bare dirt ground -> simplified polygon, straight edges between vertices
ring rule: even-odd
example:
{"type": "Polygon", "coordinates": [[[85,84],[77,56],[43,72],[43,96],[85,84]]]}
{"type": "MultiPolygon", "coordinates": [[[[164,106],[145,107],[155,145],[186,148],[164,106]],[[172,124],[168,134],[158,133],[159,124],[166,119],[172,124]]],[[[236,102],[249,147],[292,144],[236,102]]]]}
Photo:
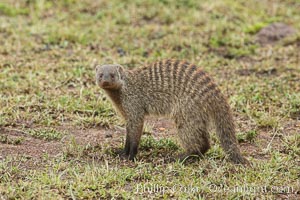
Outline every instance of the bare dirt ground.
{"type": "MultiPolygon", "coordinates": [[[[1,134],[5,135],[10,139],[21,137],[25,139],[19,144],[0,143],[0,151],[1,159],[10,156],[21,156],[27,159],[40,160],[46,153],[48,157],[53,157],[62,154],[65,146],[75,139],[76,144],[86,146],[84,145],[96,146],[105,144],[112,147],[116,147],[124,143],[125,133],[125,128],[119,127],[115,127],[111,129],[99,128],[94,128],[90,129],[84,128],[75,129],[77,127],[61,126],[56,129],[66,131],[70,134],[65,135],[60,141],[47,141],[42,139],[38,139],[27,135],[23,132],[17,129],[11,128],[2,128],[1,134]]],[[[285,125],[284,128],[278,135],[271,135],[269,130],[262,130],[258,135],[254,142],[241,142],[240,145],[241,151],[248,157],[252,157],[256,159],[268,159],[269,157],[265,150],[271,147],[276,149],[280,149],[280,151],[285,151],[282,144],[283,142],[282,135],[290,135],[295,134],[300,127],[300,121],[292,120],[285,125]]],[[[152,136],[157,139],[169,137],[176,140],[176,130],[172,121],[165,118],[148,117],[145,124],[152,127],[152,136]]],[[[238,130],[243,129],[242,121],[238,130]]],[[[249,128],[249,124],[245,126],[249,128]]]]}
{"type": "MultiPolygon", "coordinates": [[[[6,135],[9,140],[13,140],[21,137],[25,139],[18,144],[0,143],[0,153],[2,158],[9,156],[24,156],[28,158],[39,158],[46,154],[50,156],[54,156],[61,153],[65,145],[71,142],[74,138],[76,143],[80,145],[88,145],[94,146],[105,143],[109,144],[113,146],[120,143],[124,140],[125,134],[125,128],[119,127],[117,126],[112,129],[100,128],[94,128],[90,129],[84,128],[76,128],[68,126],[61,126],[55,128],[65,131],[70,134],[65,135],[61,140],[57,141],[49,141],[32,137],[28,135],[21,130],[13,128],[3,128],[0,130],[2,135],[6,135]]],[[[154,131],[153,136],[157,138],[173,136],[176,132],[174,125],[170,120],[162,118],[149,118],[146,123],[152,126],[154,131]]]]}

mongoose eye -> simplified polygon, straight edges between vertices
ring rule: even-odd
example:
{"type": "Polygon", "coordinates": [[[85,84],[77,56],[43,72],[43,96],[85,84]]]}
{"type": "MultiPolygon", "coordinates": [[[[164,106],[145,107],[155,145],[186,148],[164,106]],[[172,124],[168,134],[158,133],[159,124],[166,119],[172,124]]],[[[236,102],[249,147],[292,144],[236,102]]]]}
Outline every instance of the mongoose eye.
{"type": "Polygon", "coordinates": [[[110,74],[111,78],[114,79],[115,77],[115,75],[114,74],[110,74]]]}
{"type": "Polygon", "coordinates": [[[102,78],[103,77],[103,73],[101,73],[100,75],[99,73],[99,78],[102,78]]]}

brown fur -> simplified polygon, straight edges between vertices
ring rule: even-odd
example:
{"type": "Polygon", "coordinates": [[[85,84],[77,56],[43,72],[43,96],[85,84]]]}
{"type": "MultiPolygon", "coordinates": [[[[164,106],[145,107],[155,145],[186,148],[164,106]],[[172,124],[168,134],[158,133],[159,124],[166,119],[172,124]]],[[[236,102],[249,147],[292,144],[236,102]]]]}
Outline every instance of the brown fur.
{"type": "Polygon", "coordinates": [[[246,163],[247,161],[241,154],[238,147],[235,135],[235,129],[231,111],[226,99],[211,78],[203,71],[196,66],[185,61],[173,60],[164,60],[133,70],[125,70],[121,65],[105,65],[96,67],[96,77],[97,83],[107,94],[115,107],[127,122],[126,126],[127,136],[126,134],[125,153],[132,161],[137,153],[143,128],[144,116],[149,115],[162,115],[167,116],[175,121],[179,138],[187,154],[197,154],[202,155],[210,148],[208,128],[210,124],[214,124],[218,136],[222,147],[229,156],[232,161],[236,163],[246,163]]]}

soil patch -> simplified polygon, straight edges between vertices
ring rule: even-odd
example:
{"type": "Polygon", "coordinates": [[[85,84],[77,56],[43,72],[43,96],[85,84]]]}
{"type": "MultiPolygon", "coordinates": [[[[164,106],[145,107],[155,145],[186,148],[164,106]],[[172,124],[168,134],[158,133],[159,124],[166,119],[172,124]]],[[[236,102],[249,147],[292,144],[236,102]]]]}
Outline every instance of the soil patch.
{"type": "Polygon", "coordinates": [[[271,45],[284,38],[288,36],[292,35],[296,33],[296,30],[292,27],[286,24],[282,23],[273,23],[263,28],[257,33],[256,38],[257,36],[257,41],[262,45],[266,45],[271,44],[271,45]]]}

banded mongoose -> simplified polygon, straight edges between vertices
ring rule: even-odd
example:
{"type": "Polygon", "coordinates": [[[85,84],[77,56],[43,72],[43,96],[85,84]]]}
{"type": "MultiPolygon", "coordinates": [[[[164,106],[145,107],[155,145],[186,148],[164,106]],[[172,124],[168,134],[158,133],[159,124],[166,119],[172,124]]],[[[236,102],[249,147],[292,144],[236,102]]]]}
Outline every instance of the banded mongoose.
{"type": "Polygon", "coordinates": [[[106,93],[116,109],[126,119],[126,137],[124,153],[130,160],[134,160],[137,153],[143,129],[144,117],[147,115],[162,115],[167,116],[174,120],[177,128],[179,138],[186,152],[186,155],[203,155],[210,148],[209,135],[208,129],[210,124],[214,125],[222,147],[234,163],[247,163],[248,161],[242,156],[238,147],[235,132],[235,128],[231,111],[226,99],[213,81],[206,72],[196,66],[186,61],[174,60],[169,59],[160,61],[132,70],[127,70],[122,66],[117,64],[105,65],[96,65],[96,82],[106,93]]]}

